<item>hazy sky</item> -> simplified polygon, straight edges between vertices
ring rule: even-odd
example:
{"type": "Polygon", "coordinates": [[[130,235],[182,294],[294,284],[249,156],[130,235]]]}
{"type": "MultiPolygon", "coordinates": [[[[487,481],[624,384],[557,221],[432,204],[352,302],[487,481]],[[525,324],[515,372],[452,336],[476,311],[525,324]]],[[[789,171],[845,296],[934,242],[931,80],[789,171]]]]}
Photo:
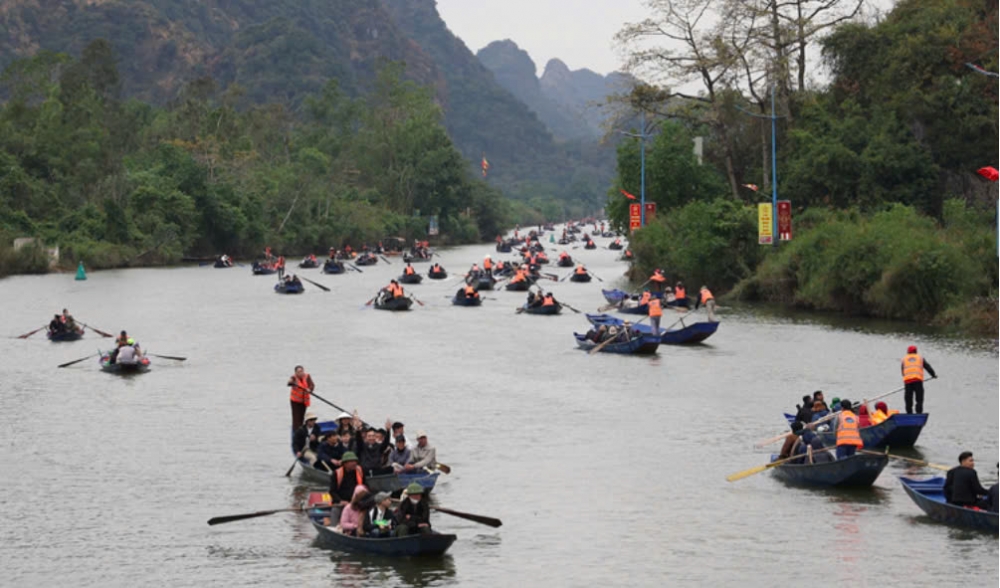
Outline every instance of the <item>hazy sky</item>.
{"type": "Polygon", "coordinates": [[[614,46],[613,38],[626,22],[640,21],[649,14],[643,7],[642,0],[437,0],[438,10],[452,32],[462,39],[473,53],[495,40],[510,39],[530,54],[541,73],[546,63],[553,58],[559,58],[572,69],[588,68],[602,74],[620,69],[620,61],[614,46]]]}

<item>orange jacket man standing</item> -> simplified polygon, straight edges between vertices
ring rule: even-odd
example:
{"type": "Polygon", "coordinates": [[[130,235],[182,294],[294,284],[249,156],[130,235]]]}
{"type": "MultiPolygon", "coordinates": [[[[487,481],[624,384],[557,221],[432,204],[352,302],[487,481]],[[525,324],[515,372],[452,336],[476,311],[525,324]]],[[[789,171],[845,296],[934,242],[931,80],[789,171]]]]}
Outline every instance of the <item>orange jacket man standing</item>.
{"type": "Polygon", "coordinates": [[[907,351],[907,355],[901,359],[901,371],[904,382],[906,413],[912,415],[914,395],[916,398],[916,413],[923,414],[923,407],[924,391],[923,386],[925,369],[932,377],[936,377],[935,370],[918,354],[916,346],[910,345],[907,351]]]}
{"type": "Polygon", "coordinates": [[[290,401],[292,416],[292,429],[296,430],[302,426],[304,422],[304,416],[311,402],[310,393],[315,389],[315,385],[310,375],[305,371],[303,366],[300,365],[295,367],[295,372],[289,379],[287,385],[291,388],[290,395],[290,401]]]}

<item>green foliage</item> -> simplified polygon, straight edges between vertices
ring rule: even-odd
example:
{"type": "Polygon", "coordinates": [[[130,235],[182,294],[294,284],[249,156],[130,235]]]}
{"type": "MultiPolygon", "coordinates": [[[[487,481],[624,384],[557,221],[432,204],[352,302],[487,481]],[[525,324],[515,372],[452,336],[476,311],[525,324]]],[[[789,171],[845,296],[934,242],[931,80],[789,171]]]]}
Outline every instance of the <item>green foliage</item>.
{"type": "Polygon", "coordinates": [[[704,284],[719,290],[726,289],[750,275],[763,253],[756,240],[756,212],[754,208],[720,198],[712,201],[696,201],[672,210],[667,214],[658,214],[654,221],[633,235],[631,246],[637,260],[636,268],[641,276],[650,275],[655,268],[662,268],[671,279],[679,279],[693,286],[704,284]]]}
{"type": "Polygon", "coordinates": [[[94,267],[177,261],[183,254],[252,254],[267,244],[286,254],[321,250],[346,243],[374,242],[386,236],[425,237],[428,215],[439,215],[443,241],[464,243],[492,237],[510,221],[511,209],[499,192],[472,176],[442,127],[442,113],[427,90],[404,79],[402,67],[389,63],[380,71],[367,98],[350,98],[332,81],[304,100],[300,118],[276,104],[237,110],[242,90],[238,85],[221,91],[209,78],[194,80],[168,109],[117,100],[117,76],[107,43],[97,41],[86,49],[79,63],[48,54],[13,64],[4,77],[11,100],[0,109],[0,227],[15,234],[43,237],[44,242],[63,245],[63,257],[72,263],[79,259],[94,267]]]}

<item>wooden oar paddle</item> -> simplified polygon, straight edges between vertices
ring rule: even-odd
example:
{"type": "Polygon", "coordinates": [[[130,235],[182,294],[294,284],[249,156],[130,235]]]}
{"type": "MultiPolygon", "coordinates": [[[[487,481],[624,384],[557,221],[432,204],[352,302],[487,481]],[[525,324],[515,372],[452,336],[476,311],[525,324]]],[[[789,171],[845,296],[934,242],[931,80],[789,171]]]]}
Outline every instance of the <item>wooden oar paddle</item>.
{"type": "Polygon", "coordinates": [[[301,279],[317,287],[326,292],[330,292],[331,290],[327,287],[323,285],[303,277],[299,279],[301,279]]]}
{"type": "Polygon", "coordinates": [[[778,460],[746,470],[732,474],[726,477],[727,482],[734,482],[751,476],[786,462],[804,457],[802,454],[778,460]]]}
{"type": "Polygon", "coordinates": [[[588,274],[602,283],[605,281],[595,274],[594,274],[588,270],[588,274]]]}
{"type": "Polygon", "coordinates": [[[43,326],[39,328],[24,334],[17,337],[15,338],[21,339],[25,339],[42,330],[47,328],[47,325],[43,325],[43,326]]]}
{"type": "Polygon", "coordinates": [[[496,518],[480,515],[452,510],[451,509],[429,505],[429,509],[439,512],[478,523],[495,528],[501,527],[503,522],[496,518]]]}
{"type": "Polygon", "coordinates": [[[408,296],[414,301],[418,303],[421,307],[425,306],[423,302],[422,302],[413,295],[411,294],[408,296]]]}
{"type": "Polygon", "coordinates": [[[57,368],[64,368],[86,360],[91,359],[96,356],[87,355],[88,356],[73,361],[58,365],[57,368]]]}
{"type": "Polygon", "coordinates": [[[359,273],[363,273],[363,271],[353,264],[348,263],[347,265],[352,269],[355,271],[357,271],[359,273]]]}
{"type": "Polygon", "coordinates": [[[183,357],[173,356],[159,355],[150,353],[146,353],[146,355],[163,359],[179,361],[186,361],[187,358],[183,357]]]}
{"type": "Polygon", "coordinates": [[[575,308],[564,302],[558,302],[560,305],[569,309],[575,313],[579,314],[582,312],[581,311],[575,308]]]}
{"type": "Polygon", "coordinates": [[[380,255],[378,256],[386,263],[391,265],[391,263],[389,259],[384,256],[380,255]]]}
{"type": "MultiPolygon", "coordinates": [[[[290,477],[296,466],[299,462],[299,460],[297,456],[295,460],[293,463],[290,468],[286,471],[285,477],[290,477]]],[[[212,524],[211,522],[208,524],[212,524]]]]}
{"type": "Polygon", "coordinates": [[[306,510],[303,506],[298,507],[279,509],[242,514],[217,517],[212,518],[207,521],[209,526],[215,525],[271,515],[276,513],[285,512],[301,512],[306,510]]]}
{"type": "Polygon", "coordinates": [[[915,464],[921,466],[936,469],[946,472],[952,470],[949,466],[931,463],[923,460],[914,459],[892,454],[863,450],[859,450],[858,453],[861,453],[878,456],[885,455],[890,458],[897,459],[915,464]]]}
{"type": "Polygon", "coordinates": [[[81,323],[83,326],[92,330],[102,336],[107,338],[111,338],[115,336],[90,326],[88,324],[82,323],[81,323]]]}

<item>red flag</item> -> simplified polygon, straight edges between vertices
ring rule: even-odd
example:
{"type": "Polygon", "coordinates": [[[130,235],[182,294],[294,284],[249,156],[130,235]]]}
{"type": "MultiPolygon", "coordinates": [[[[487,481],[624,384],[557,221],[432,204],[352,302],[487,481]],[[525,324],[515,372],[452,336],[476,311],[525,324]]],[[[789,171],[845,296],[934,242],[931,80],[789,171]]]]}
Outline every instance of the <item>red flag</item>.
{"type": "Polygon", "coordinates": [[[757,192],[759,188],[758,187],[757,185],[753,184],[743,184],[742,187],[745,187],[755,192],[757,192]]]}
{"type": "Polygon", "coordinates": [[[487,177],[487,173],[490,167],[490,164],[483,153],[482,162],[481,160],[482,175],[485,179],[487,177]]]}
{"type": "Polygon", "coordinates": [[[629,199],[634,200],[638,199],[632,194],[631,194],[623,189],[619,191],[629,199]]]}
{"type": "Polygon", "coordinates": [[[989,166],[978,169],[977,172],[978,174],[987,179],[994,182],[998,181],[1000,178],[1000,172],[996,168],[989,166]]]}

